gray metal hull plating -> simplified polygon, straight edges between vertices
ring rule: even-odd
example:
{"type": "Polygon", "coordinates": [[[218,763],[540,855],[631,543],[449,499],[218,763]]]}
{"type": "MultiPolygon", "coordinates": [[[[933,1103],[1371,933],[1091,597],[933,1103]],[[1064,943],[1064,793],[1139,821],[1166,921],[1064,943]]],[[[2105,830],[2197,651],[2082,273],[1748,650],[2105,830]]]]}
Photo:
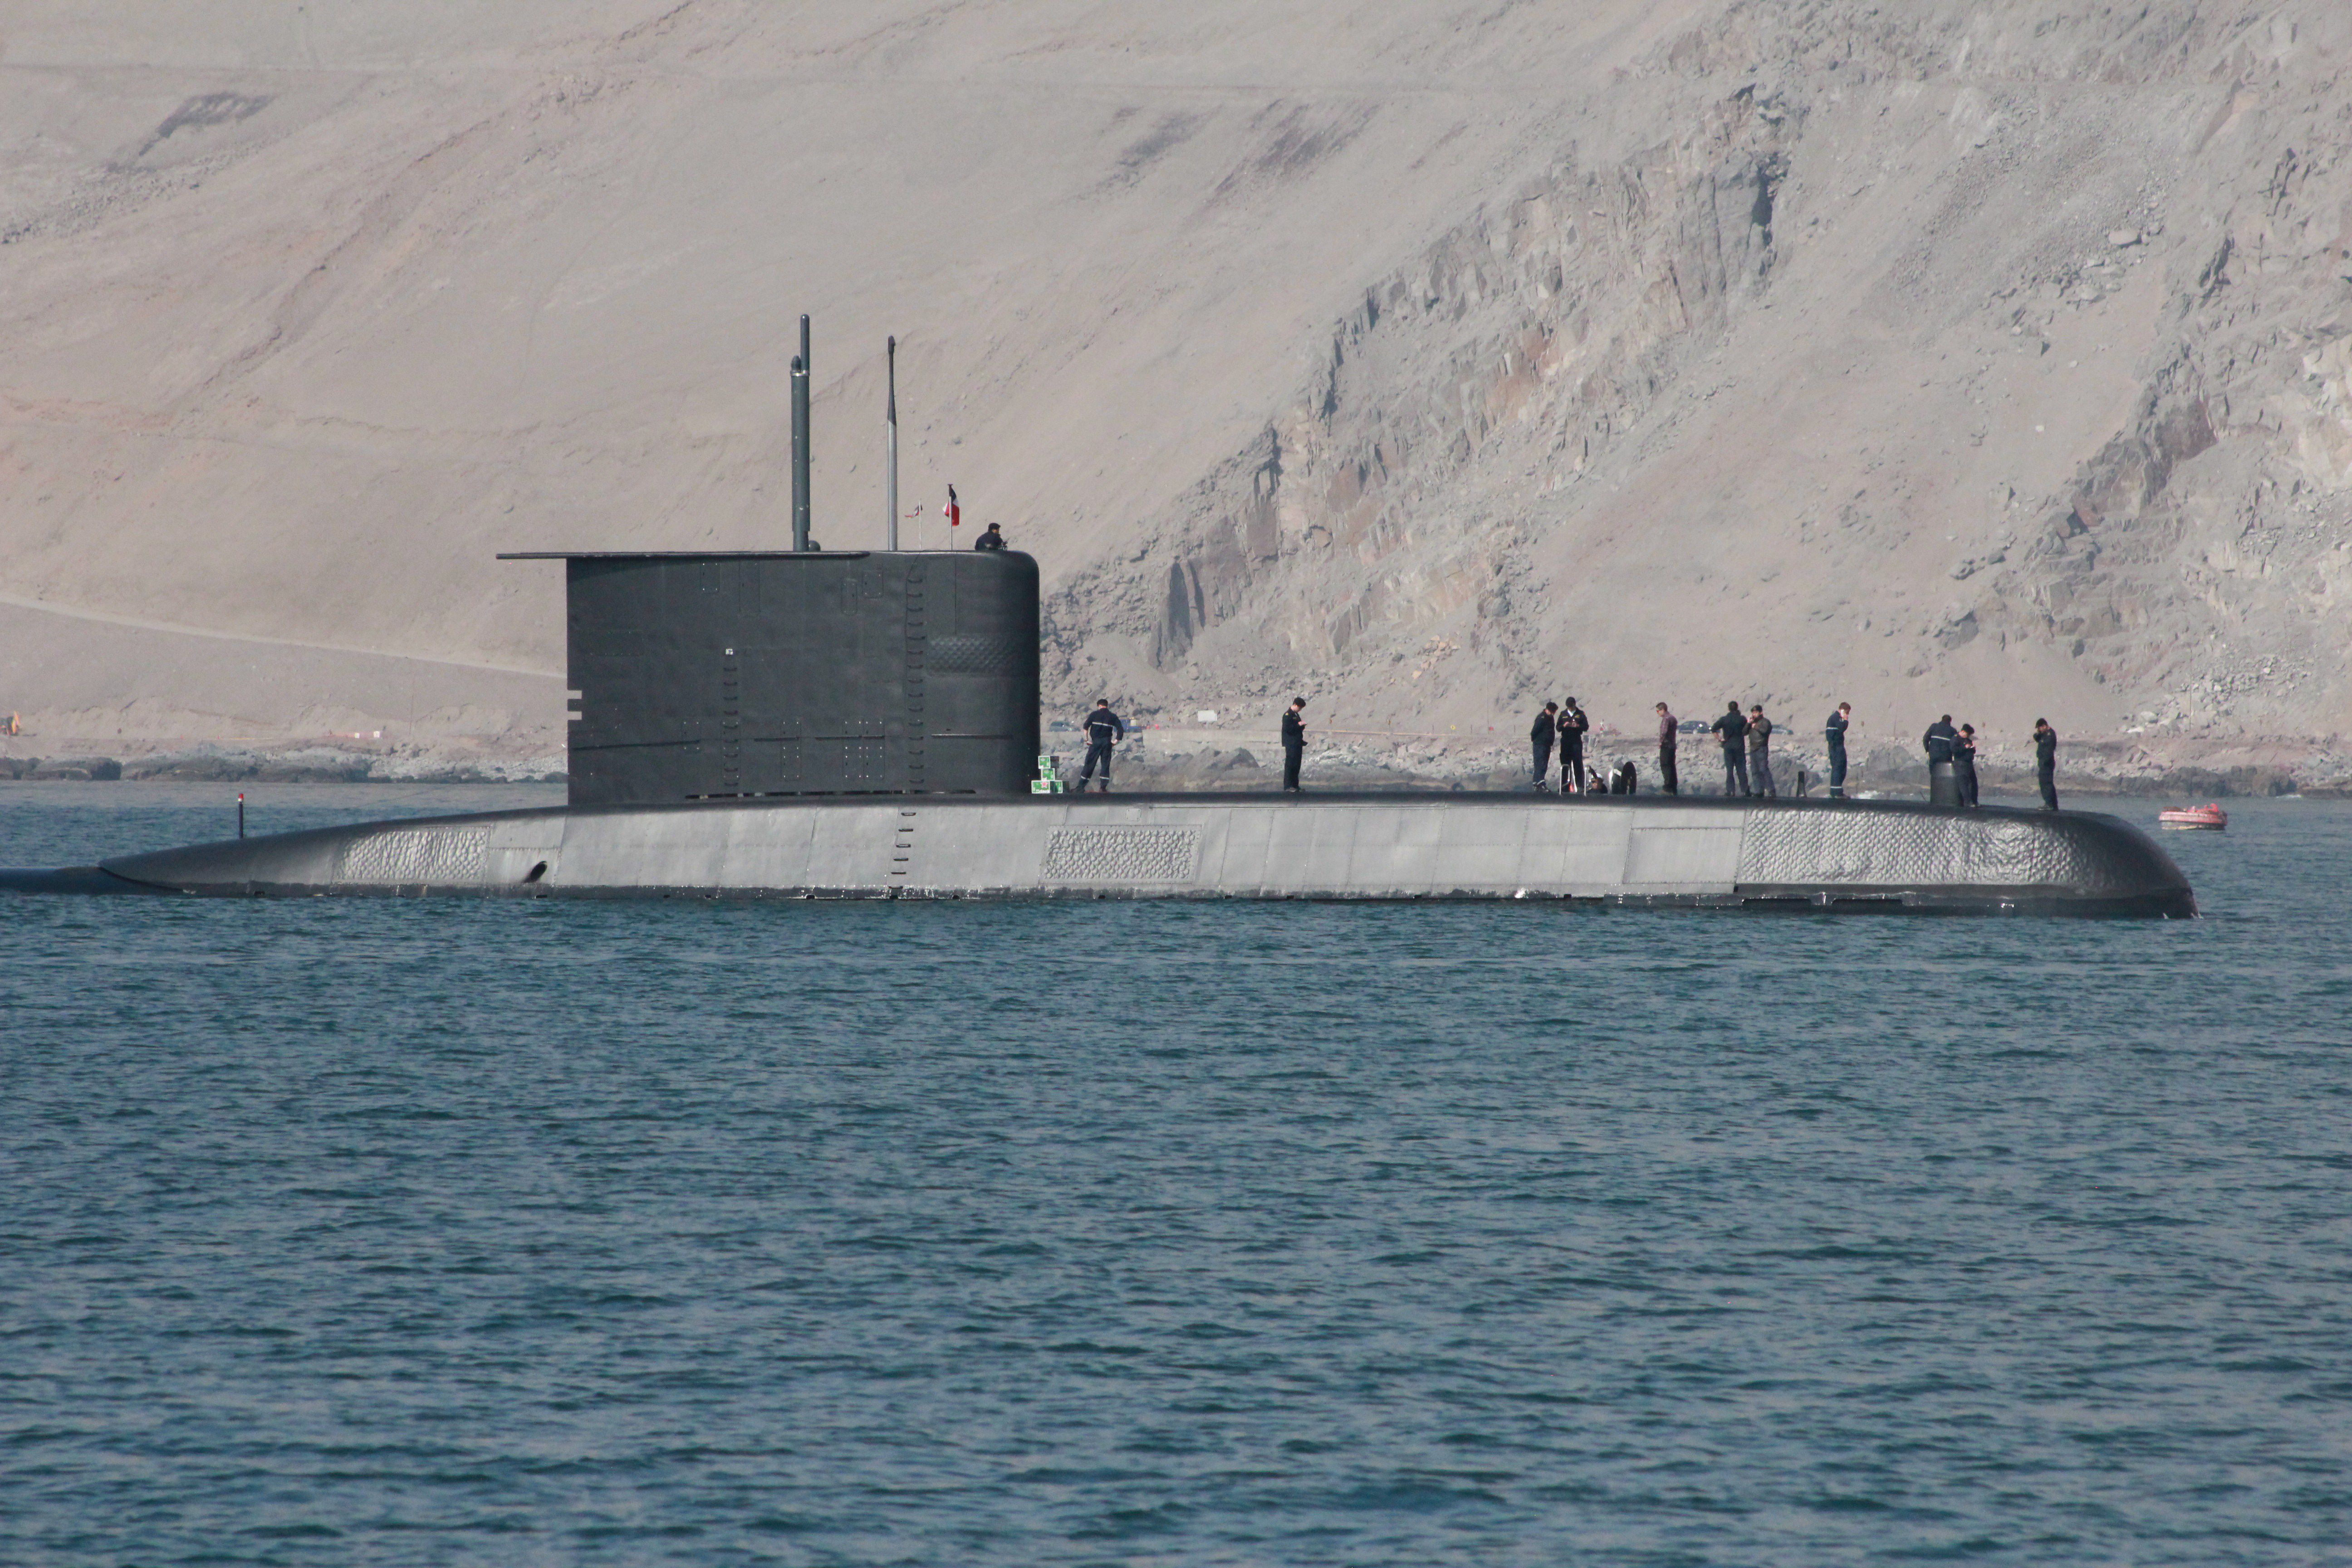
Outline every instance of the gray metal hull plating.
{"type": "Polygon", "coordinates": [[[101,868],[124,889],[206,894],[968,898],[1537,899],[1828,910],[2193,915],[2194,896],[2176,866],[2146,835],[2111,816],[1890,804],[1454,795],[1154,795],[1001,799],[904,796],[725,801],[677,806],[562,808],[378,823],[221,843],[107,860],[101,868]]]}

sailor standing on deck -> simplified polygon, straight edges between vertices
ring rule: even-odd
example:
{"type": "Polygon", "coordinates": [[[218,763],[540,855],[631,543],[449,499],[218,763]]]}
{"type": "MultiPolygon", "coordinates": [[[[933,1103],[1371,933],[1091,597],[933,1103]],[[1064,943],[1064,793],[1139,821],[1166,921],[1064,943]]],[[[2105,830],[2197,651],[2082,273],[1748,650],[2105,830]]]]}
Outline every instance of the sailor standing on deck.
{"type": "Polygon", "coordinates": [[[1658,738],[1661,788],[1664,795],[1674,795],[1678,794],[1677,755],[1679,721],[1664,701],[1655,704],[1659,722],[1658,738]]]}
{"type": "Polygon", "coordinates": [[[2056,812],[2059,808],[2054,784],[2054,761],[2058,740],[2057,733],[2045,718],[2037,718],[2032,733],[2035,746],[2037,778],[2044,809],[2056,812]]]}
{"type": "Polygon", "coordinates": [[[1929,769],[1930,802],[1937,805],[1954,805],[1958,804],[1957,782],[1954,772],[1954,749],[1958,734],[1952,725],[1950,714],[1943,715],[1924,732],[1922,741],[1929,769]]]}
{"type": "Polygon", "coordinates": [[[1283,790],[1291,793],[1302,792],[1299,780],[1306,739],[1303,720],[1303,710],[1307,699],[1298,696],[1282,716],[1281,740],[1285,756],[1283,790]]]}
{"type": "Polygon", "coordinates": [[[1848,763],[1845,743],[1851,718],[1851,703],[1841,702],[1826,721],[1825,731],[1828,751],[1830,798],[1843,798],[1848,763]]]}
{"type": "Polygon", "coordinates": [[[1777,793],[1770,768],[1769,744],[1774,727],[1759,705],[1753,705],[1749,710],[1747,744],[1749,772],[1755,793],[1762,797],[1776,798],[1777,793]]]}
{"type": "Polygon", "coordinates": [[[1717,734],[1723,752],[1723,760],[1726,774],[1725,795],[1744,797],[1752,795],[1747,767],[1744,744],[1748,726],[1735,700],[1727,705],[1727,710],[1709,726],[1709,730],[1717,734]]]}
{"type": "Polygon", "coordinates": [[[1546,786],[1557,729],[1557,702],[1547,701],[1534,721],[1530,733],[1533,765],[1533,788],[1540,793],[1546,786]]]}
{"type": "Polygon", "coordinates": [[[1558,728],[1561,763],[1561,794],[1582,793],[1587,784],[1584,764],[1584,738],[1590,728],[1590,721],[1572,696],[1565,703],[1559,719],[1558,728]]]}
{"type": "Polygon", "coordinates": [[[1959,805],[1973,807],[1979,805],[1979,782],[1976,771],[1977,740],[1972,725],[1963,724],[1954,743],[1954,763],[1959,805]]]}
{"type": "Polygon", "coordinates": [[[1107,794],[1109,786],[1113,749],[1116,742],[1124,740],[1126,729],[1123,720],[1111,710],[1107,699],[1101,699],[1081,724],[1088,739],[1088,748],[1078,784],[1078,793],[1082,793],[1099,763],[1100,771],[1100,793],[1107,794]]]}

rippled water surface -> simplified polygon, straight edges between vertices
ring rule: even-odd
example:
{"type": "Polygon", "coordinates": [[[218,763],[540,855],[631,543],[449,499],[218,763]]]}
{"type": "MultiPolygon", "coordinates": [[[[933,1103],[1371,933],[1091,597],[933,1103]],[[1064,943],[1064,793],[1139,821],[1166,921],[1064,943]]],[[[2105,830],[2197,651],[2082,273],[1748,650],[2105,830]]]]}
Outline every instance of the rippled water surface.
{"type": "MultiPolygon", "coordinates": [[[[1575,911],[1540,906],[791,904],[4,899],[0,919],[0,1557],[16,1563],[2294,1563],[2352,1561],[2352,806],[2294,801],[2236,805],[2228,834],[2167,837],[2210,913],[2174,924],[1575,911]]],[[[0,864],[50,864],[224,835],[232,791],[0,784],[0,864]]],[[[254,789],[257,829],[539,801],[548,791],[254,789]]]]}

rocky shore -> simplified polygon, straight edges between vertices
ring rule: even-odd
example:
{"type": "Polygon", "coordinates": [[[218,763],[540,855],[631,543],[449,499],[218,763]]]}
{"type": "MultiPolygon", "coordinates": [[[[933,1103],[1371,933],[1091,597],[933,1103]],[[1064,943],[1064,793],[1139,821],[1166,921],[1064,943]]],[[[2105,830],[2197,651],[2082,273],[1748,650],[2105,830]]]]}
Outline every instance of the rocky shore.
{"type": "MultiPolygon", "coordinates": [[[[0,753],[0,782],[178,782],[226,784],[562,783],[567,778],[564,755],[442,746],[362,748],[315,745],[244,749],[205,745],[113,756],[84,751],[0,753]]],[[[2062,796],[2234,797],[2285,795],[2352,798],[2352,753],[2326,742],[2244,741],[2128,737],[2068,742],[2061,754],[2062,796]]],[[[1310,749],[1306,777],[1320,788],[1442,790],[1517,788],[1528,780],[1522,747],[1444,742],[1349,742],[1310,749]]],[[[1280,783],[1280,751],[1272,738],[1183,736],[1172,741],[1149,730],[1121,748],[1116,764],[1116,788],[1160,791],[1249,791],[1274,788],[1280,783]]],[[[1880,744],[1855,750],[1849,783],[1853,791],[1901,796],[1925,791],[1923,768],[1915,748],[1880,744]]],[[[2032,795],[2034,778],[2029,756],[2012,748],[1993,747],[1983,757],[1979,771],[1988,791],[2032,795]]],[[[1633,761],[1644,793],[1657,785],[1653,749],[1601,735],[1589,748],[1589,762],[1604,769],[1633,761]]],[[[1678,763],[1685,790],[1711,794],[1720,782],[1715,745],[1686,735],[1678,763]]],[[[1782,792],[1792,792],[1801,770],[1818,791],[1826,765],[1818,747],[1780,745],[1773,756],[1782,792]]],[[[1051,735],[1065,779],[1074,784],[1082,752],[1067,735],[1051,735]]]]}
{"type": "Polygon", "coordinates": [[[204,746],[119,757],[95,754],[0,754],[0,781],[100,783],[131,781],[242,784],[325,783],[496,783],[562,782],[566,776],[563,754],[527,756],[471,752],[448,748],[404,747],[362,752],[327,746],[250,750],[204,746]]]}

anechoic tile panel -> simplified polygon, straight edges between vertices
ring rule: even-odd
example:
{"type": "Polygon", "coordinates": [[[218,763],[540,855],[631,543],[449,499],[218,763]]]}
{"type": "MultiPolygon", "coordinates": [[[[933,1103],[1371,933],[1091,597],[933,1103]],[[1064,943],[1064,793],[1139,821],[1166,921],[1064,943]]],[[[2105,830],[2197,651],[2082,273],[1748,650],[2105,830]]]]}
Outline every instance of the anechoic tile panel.
{"type": "Polygon", "coordinates": [[[1045,880],[1056,882],[1172,882],[1194,879],[1201,830],[1196,826],[1143,827],[1070,826],[1055,828],[1047,841],[1043,875],[1045,880]]]}
{"type": "Polygon", "coordinates": [[[2101,857],[2091,853],[2084,836],[2063,823],[2032,823],[2000,817],[1759,811],[1749,816],[1738,879],[1751,886],[1837,883],[1868,886],[2039,886],[2097,890],[2116,880],[2101,857]]]}
{"type": "Polygon", "coordinates": [[[334,881],[366,884],[433,885],[477,884],[486,879],[488,840],[488,829],[419,828],[378,832],[345,844],[336,854],[334,881]]]}

